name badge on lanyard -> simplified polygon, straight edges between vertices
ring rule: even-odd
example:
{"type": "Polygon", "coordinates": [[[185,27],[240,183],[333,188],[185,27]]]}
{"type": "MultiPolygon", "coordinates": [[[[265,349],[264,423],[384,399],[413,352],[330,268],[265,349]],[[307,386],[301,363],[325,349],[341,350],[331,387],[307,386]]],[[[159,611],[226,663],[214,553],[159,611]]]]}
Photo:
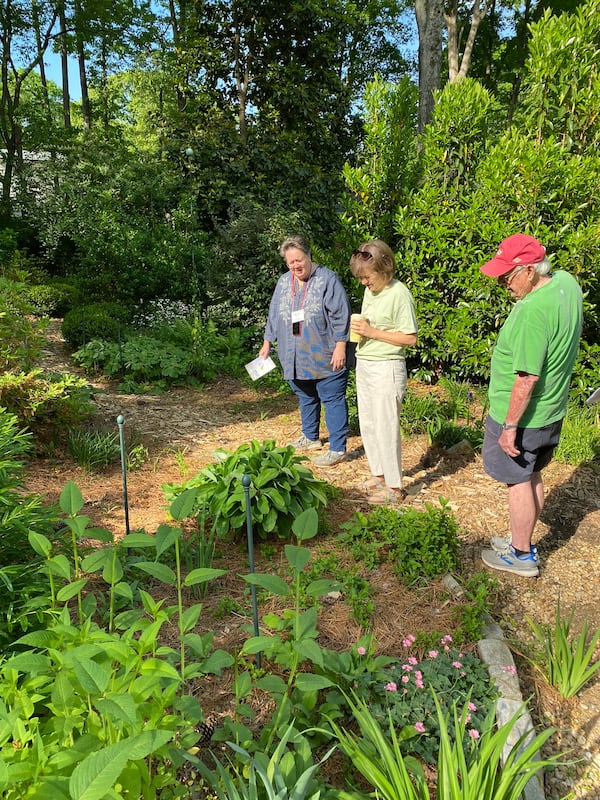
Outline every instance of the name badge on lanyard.
{"type": "Polygon", "coordinates": [[[292,311],[292,335],[297,336],[301,336],[301,324],[304,320],[305,317],[303,309],[300,309],[292,311]]]}
{"type": "MultiPolygon", "coordinates": [[[[300,308],[295,310],[292,308],[291,316],[292,322],[292,336],[301,336],[301,325],[305,318],[304,308],[303,308],[307,293],[310,277],[312,277],[313,271],[311,268],[311,272],[304,284],[304,288],[300,303],[300,308]]],[[[296,294],[296,288],[293,274],[291,280],[292,305],[294,305],[296,294]]]]}

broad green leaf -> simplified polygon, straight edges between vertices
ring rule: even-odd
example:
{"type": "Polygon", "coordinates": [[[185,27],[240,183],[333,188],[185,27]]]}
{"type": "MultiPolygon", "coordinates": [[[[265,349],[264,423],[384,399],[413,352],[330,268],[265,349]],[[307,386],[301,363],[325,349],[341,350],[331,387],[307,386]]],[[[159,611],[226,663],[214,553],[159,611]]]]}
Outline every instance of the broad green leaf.
{"type": "Polygon", "coordinates": [[[28,538],[30,545],[35,552],[46,559],[50,554],[52,546],[50,540],[43,535],[29,530],[28,538]]]}
{"type": "Polygon", "coordinates": [[[155,677],[163,677],[172,679],[180,682],[180,676],[178,671],[170,664],[160,659],[152,658],[148,658],[143,661],[140,670],[140,674],[151,674],[155,677]]]}
{"type": "Polygon", "coordinates": [[[323,652],[321,648],[314,639],[304,639],[295,643],[294,648],[304,661],[307,659],[316,664],[322,667],[323,665],[323,652]]]}
{"type": "Polygon", "coordinates": [[[311,554],[309,549],[289,544],[285,546],[285,553],[289,563],[293,568],[296,574],[302,571],[310,559],[311,554]]]}
{"type": "Polygon", "coordinates": [[[81,563],[83,571],[88,572],[95,572],[103,568],[112,557],[112,551],[108,548],[98,548],[84,558],[81,563]]]}
{"type": "Polygon", "coordinates": [[[72,800],[102,800],[113,786],[128,760],[137,760],[143,758],[167,742],[172,736],[171,732],[154,730],[145,732],[130,739],[126,739],[95,752],[88,756],[74,769],[69,782],[69,790],[72,800]]]}
{"type": "Polygon", "coordinates": [[[155,542],[157,557],[159,557],[173,545],[181,535],[181,530],[182,529],[163,524],[159,526],[159,527],[155,535],[155,542]]]}
{"type": "Polygon", "coordinates": [[[80,511],[84,504],[83,498],[81,492],[75,483],[69,480],[66,484],[61,493],[59,503],[61,510],[65,513],[74,516],[80,511]]]}
{"type": "Polygon", "coordinates": [[[66,602],[76,595],[85,587],[88,582],[88,578],[82,578],[61,588],[57,594],[57,600],[60,602],[66,602]]]}
{"type": "Polygon", "coordinates": [[[171,586],[175,585],[176,579],[175,573],[169,566],[155,562],[139,562],[132,565],[132,566],[136,567],[159,580],[163,583],[171,586]]]}
{"type": "Polygon", "coordinates": [[[186,609],[185,609],[181,617],[180,628],[184,633],[192,630],[195,626],[200,616],[202,609],[202,604],[195,604],[186,609]]]}
{"type": "Polygon", "coordinates": [[[319,579],[309,583],[305,590],[306,594],[311,597],[321,597],[331,592],[341,590],[342,584],[329,579],[319,579]]]}
{"type": "Polygon", "coordinates": [[[104,528],[96,527],[90,527],[86,529],[86,534],[87,538],[105,543],[110,543],[114,542],[114,537],[111,531],[104,528]]]}
{"type": "Polygon", "coordinates": [[[250,574],[241,577],[248,583],[259,586],[264,589],[274,594],[285,597],[290,593],[290,586],[278,576],[274,575],[256,574],[250,574]]]}
{"type": "Polygon", "coordinates": [[[186,489],[177,496],[170,506],[170,513],[174,520],[183,520],[193,515],[196,503],[197,493],[197,489],[186,489]]]}
{"type": "Polygon", "coordinates": [[[201,671],[206,674],[213,674],[220,675],[221,671],[224,669],[232,666],[234,662],[232,655],[223,650],[215,650],[208,658],[201,662],[200,667],[201,671]]]}
{"type": "Polygon", "coordinates": [[[313,538],[318,532],[318,515],[316,510],[311,507],[302,512],[293,522],[292,529],[297,538],[301,541],[313,538]]]}
{"type": "Polygon", "coordinates": [[[69,580],[71,576],[71,566],[66,556],[59,554],[47,560],[46,565],[49,572],[52,574],[63,578],[69,580]]]}
{"type": "Polygon", "coordinates": [[[227,571],[222,569],[210,568],[197,568],[187,574],[183,582],[186,587],[208,582],[225,574],[227,571]]]}
{"type": "Polygon", "coordinates": [[[121,545],[127,548],[134,548],[155,547],[155,538],[149,534],[142,532],[135,532],[127,535],[120,541],[121,545]]]}
{"type": "Polygon", "coordinates": [[[276,694],[284,694],[287,690],[287,683],[280,677],[276,675],[268,675],[257,680],[257,686],[265,691],[276,694]]]}
{"type": "Polygon", "coordinates": [[[111,676],[111,669],[109,665],[104,666],[99,664],[93,660],[79,657],[74,659],[72,664],[75,675],[81,686],[86,693],[94,695],[103,693],[107,688],[109,684],[111,676]]]}
{"type": "Polygon", "coordinates": [[[35,674],[47,671],[51,664],[50,660],[46,655],[31,653],[24,653],[8,659],[3,666],[4,670],[13,669],[21,673],[28,673],[35,674]]]}

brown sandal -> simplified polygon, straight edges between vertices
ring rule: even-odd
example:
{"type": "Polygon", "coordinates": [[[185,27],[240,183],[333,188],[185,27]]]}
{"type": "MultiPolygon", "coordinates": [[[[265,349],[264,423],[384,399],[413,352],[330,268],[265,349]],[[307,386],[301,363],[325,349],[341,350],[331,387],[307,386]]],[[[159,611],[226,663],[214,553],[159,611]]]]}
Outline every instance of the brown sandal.
{"type": "Polygon", "coordinates": [[[384,483],[376,476],[372,476],[359,483],[356,488],[360,491],[370,492],[384,488],[384,483]]]}
{"type": "Polygon", "coordinates": [[[402,489],[395,490],[385,486],[382,487],[367,498],[368,503],[376,505],[392,505],[401,503],[406,498],[406,492],[402,489]]]}

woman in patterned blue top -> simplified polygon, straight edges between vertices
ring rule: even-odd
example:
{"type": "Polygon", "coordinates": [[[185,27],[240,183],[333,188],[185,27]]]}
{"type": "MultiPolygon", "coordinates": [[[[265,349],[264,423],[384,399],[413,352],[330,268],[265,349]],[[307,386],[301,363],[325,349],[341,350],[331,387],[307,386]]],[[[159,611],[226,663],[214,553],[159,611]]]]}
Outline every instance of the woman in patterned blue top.
{"type": "Polygon", "coordinates": [[[299,400],[303,434],[292,444],[298,449],[312,450],[321,447],[320,432],[321,404],[324,408],[329,438],[329,450],[313,460],[319,466],[332,466],[345,458],[348,427],[346,345],[349,330],[350,304],[339,278],[334,272],[312,261],[310,246],[304,237],[294,236],[286,239],[281,246],[280,252],[289,270],[278,281],[270,305],[264,341],[258,356],[265,358],[269,355],[271,344],[277,342],[279,359],[286,379],[299,400]]]}

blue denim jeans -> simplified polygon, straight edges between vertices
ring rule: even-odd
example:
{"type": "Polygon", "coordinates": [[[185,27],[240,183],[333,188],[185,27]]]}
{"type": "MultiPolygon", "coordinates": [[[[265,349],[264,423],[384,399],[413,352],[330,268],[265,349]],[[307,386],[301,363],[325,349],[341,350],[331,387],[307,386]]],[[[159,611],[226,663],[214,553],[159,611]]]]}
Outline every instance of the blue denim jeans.
{"type": "Polygon", "coordinates": [[[310,440],[319,440],[321,411],[321,404],[324,408],[326,425],[329,433],[329,449],[336,452],[346,452],[346,444],[348,432],[348,410],[346,398],[346,391],[348,376],[348,370],[344,368],[323,379],[307,380],[300,380],[296,379],[289,381],[291,387],[298,398],[299,402],[303,434],[310,440]]]}

